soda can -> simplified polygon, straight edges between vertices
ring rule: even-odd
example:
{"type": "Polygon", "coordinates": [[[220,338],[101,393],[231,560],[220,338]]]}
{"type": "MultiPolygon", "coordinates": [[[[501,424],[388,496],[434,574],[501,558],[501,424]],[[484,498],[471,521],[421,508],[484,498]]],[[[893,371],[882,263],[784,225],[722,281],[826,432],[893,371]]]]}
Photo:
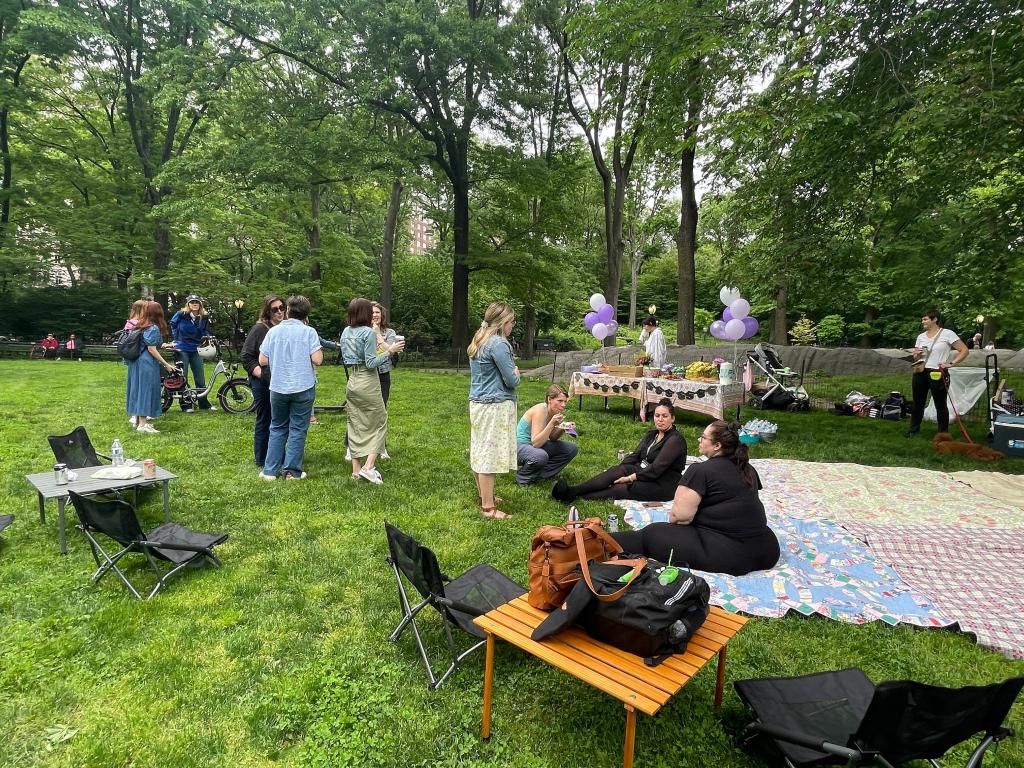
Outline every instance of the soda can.
{"type": "Polygon", "coordinates": [[[626,455],[626,451],[623,449],[619,449],[617,453],[618,460],[620,464],[622,463],[626,455]]]}
{"type": "Polygon", "coordinates": [[[55,483],[57,485],[68,485],[67,466],[63,463],[58,463],[54,465],[55,483]]]}
{"type": "Polygon", "coordinates": [[[143,477],[152,479],[156,477],[156,467],[155,460],[151,459],[145,459],[143,462],[143,477]]]}
{"type": "Polygon", "coordinates": [[[618,532],[619,528],[619,522],[617,514],[608,514],[608,530],[613,533],[618,532]]]}

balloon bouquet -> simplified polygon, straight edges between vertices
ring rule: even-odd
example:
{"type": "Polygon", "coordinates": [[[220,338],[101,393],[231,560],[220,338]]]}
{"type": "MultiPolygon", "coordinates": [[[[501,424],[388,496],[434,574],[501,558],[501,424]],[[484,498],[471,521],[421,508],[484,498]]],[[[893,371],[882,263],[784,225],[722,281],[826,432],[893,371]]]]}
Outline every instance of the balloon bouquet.
{"type": "Polygon", "coordinates": [[[759,331],[759,324],[756,318],[750,316],[750,303],[742,297],[739,288],[724,286],[720,290],[720,299],[725,306],[722,314],[722,318],[711,323],[709,327],[709,332],[714,338],[726,341],[732,341],[734,357],[733,370],[736,369],[737,346],[735,342],[754,336],[759,331]]]}
{"type": "Polygon", "coordinates": [[[613,305],[607,303],[603,294],[596,293],[591,296],[589,301],[592,311],[587,313],[584,318],[584,325],[598,341],[603,341],[608,337],[614,338],[618,329],[618,324],[615,320],[615,309],[613,305]]]}

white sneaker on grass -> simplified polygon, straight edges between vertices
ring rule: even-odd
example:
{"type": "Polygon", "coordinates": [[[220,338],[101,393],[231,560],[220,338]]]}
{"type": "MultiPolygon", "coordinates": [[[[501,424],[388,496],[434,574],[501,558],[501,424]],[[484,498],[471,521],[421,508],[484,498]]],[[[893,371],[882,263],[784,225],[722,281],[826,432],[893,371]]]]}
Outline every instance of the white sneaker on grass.
{"type": "Polygon", "coordinates": [[[262,480],[267,482],[276,481],[276,476],[270,475],[265,474],[261,471],[258,477],[262,480]]]}
{"type": "Polygon", "coordinates": [[[379,472],[376,468],[372,468],[368,469],[364,467],[358,474],[362,478],[374,484],[383,484],[383,480],[379,472]]]}

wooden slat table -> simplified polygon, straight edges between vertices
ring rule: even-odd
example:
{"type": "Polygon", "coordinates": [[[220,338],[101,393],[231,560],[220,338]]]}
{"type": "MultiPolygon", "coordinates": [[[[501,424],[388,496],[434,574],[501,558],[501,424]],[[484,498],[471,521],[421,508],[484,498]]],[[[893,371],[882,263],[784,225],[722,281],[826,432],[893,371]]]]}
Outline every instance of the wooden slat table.
{"type": "Polygon", "coordinates": [[[648,667],[641,658],[590,637],[581,629],[573,627],[539,642],[529,636],[548,614],[532,607],[524,595],[473,620],[487,633],[482,729],[482,738],[489,738],[495,637],[506,641],[614,697],[624,704],[626,715],[623,767],[632,768],[635,739],[636,710],[653,716],[714,657],[718,657],[714,706],[718,708],[722,699],[725,677],[726,645],[745,623],[746,619],[713,606],[706,622],[690,641],[684,654],[675,654],[658,666],[648,667]]]}

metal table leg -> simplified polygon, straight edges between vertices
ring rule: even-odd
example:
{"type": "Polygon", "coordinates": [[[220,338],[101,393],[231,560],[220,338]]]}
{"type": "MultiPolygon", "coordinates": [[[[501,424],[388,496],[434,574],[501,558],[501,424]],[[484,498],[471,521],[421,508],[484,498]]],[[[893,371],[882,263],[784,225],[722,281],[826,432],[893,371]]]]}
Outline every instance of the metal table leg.
{"type": "Polygon", "coordinates": [[[169,505],[169,480],[163,480],[163,498],[164,518],[164,522],[166,523],[170,522],[169,505]]]}
{"type": "Polygon", "coordinates": [[[66,497],[57,497],[58,517],[58,528],[60,553],[65,556],[67,552],[66,545],[65,520],[65,515],[66,497]]]}
{"type": "Polygon", "coordinates": [[[37,493],[40,518],[41,523],[45,524],[45,501],[42,493],[37,493]]]}
{"type": "Polygon", "coordinates": [[[494,650],[494,635],[488,631],[486,640],[485,663],[485,674],[483,704],[481,737],[485,740],[489,739],[490,735],[490,724],[493,678],[494,650]]]}
{"type": "Polygon", "coordinates": [[[623,764],[623,768],[632,768],[633,763],[635,740],[636,716],[634,707],[625,704],[626,714],[625,741],[624,745],[623,764]]]}

